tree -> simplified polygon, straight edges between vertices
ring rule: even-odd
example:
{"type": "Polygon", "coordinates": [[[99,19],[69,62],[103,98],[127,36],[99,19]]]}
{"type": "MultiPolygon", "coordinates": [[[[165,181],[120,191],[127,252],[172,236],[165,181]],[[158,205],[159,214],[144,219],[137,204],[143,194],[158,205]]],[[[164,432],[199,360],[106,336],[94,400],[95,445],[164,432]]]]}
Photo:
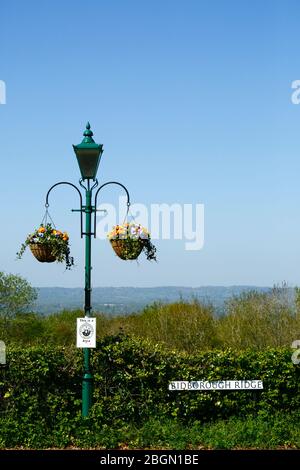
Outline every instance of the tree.
{"type": "Polygon", "coordinates": [[[299,287],[295,287],[295,298],[296,310],[299,315],[300,312],[300,289],[299,287]]]}
{"type": "Polygon", "coordinates": [[[37,291],[31,286],[27,280],[17,275],[9,274],[5,274],[4,272],[0,272],[0,318],[7,319],[14,317],[19,313],[25,313],[37,298],[37,291]]]}

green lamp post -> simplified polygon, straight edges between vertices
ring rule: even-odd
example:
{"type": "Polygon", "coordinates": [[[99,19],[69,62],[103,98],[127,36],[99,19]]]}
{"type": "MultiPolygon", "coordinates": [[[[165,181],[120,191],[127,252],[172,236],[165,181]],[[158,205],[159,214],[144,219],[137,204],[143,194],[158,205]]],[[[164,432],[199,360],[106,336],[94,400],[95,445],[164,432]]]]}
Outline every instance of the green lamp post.
{"type": "MultiPolygon", "coordinates": [[[[91,238],[93,234],[91,231],[91,224],[92,212],[97,209],[92,206],[91,200],[92,198],[92,190],[90,186],[90,180],[95,181],[98,168],[103,150],[103,146],[94,142],[93,137],[93,133],[90,128],[90,124],[88,121],[84,134],[84,138],[80,145],[73,145],[82,177],[82,181],[87,180],[87,186],[85,189],[86,202],[84,207],[85,217],[85,299],[84,311],[86,316],[89,317],[91,312],[91,238]]],[[[84,417],[88,416],[89,410],[92,404],[92,399],[93,377],[90,365],[90,348],[84,348],[84,371],[82,387],[82,414],[84,417]]]]}
{"type": "MultiPolygon", "coordinates": [[[[120,186],[125,190],[127,197],[127,209],[130,205],[130,199],[128,191],[126,187],[120,183],[115,181],[106,182],[99,187],[95,195],[94,204],[92,204],[92,192],[98,185],[98,181],[96,178],[98,168],[103,151],[103,145],[94,143],[92,130],[89,121],[84,132],[84,138],[80,144],[72,146],[76,155],[81,174],[80,185],[85,191],[85,206],[82,202],[82,195],[80,189],[72,183],[63,181],[55,184],[49,189],[46,198],[46,207],[49,207],[49,195],[52,189],[59,185],[68,185],[74,187],[79,194],[80,200],[80,209],[72,209],[72,211],[81,212],[81,237],[85,236],[85,297],[84,310],[86,318],[91,316],[91,252],[91,242],[92,236],[96,237],[96,225],[97,197],[99,192],[106,186],[112,184],[120,186]],[[82,218],[83,212],[85,215],[85,230],[83,230],[83,223],[82,218]],[[92,229],[92,215],[94,212],[94,221],[92,229]],[[86,181],[86,185],[82,182],[86,181]]],[[[93,377],[90,360],[90,348],[83,348],[84,362],[82,386],[82,416],[86,418],[92,405],[93,387],[93,377]]]]}

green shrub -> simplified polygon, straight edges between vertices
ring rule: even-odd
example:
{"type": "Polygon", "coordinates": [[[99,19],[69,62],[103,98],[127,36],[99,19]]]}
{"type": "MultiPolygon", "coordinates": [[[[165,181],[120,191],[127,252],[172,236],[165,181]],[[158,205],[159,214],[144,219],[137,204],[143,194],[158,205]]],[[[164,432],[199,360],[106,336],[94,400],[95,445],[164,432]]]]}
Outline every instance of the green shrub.
{"type": "Polygon", "coordinates": [[[270,417],[286,414],[290,415],[300,410],[300,367],[292,363],[290,349],[271,349],[259,352],[247,351],[240,353],[229,350],[222,351],[200,352],[192,355],[164,349],[161,345],[122,334],[104,338],[92,353],[92,364],[95,377],[94,394],[94,404],[88,421],[93,431],[92,435],[86,421],[81,419],[82,352],[75,348],[41,346],[27,347],[9,347],[7,353],[8,369],[0,369],[0,447],[43,447],[75,445],[80,446],[115,447],[121,445],[144,446],[153,445],[185,447],[189,441],[195,446],[204,439],[207,446],[226,448],[238,445],[240,437],[244,431],[244,444],[262,442],[267,446],[299,443],[299,436],[293,441],[281,418],[274,422],[273,441],[268,438],[270,417]],[[168,391],[168,383],[173,380],[261,379],[265,389],[258,391],[168,391]],[[225,420],[236,419],[239,423],[246,417],[250,419],[238,429],[233,426],[230,436],[226,439],[227,426],[225,420]],[[255,429],[256,420],[260,420],[260,432],[255,429]],[[140,429],[138,436],[133,433],[140,429]]]}
{"type": "Polygon", "coordinates": [[[218,345],[216,337],[216,320],[214,314],[214,308],[210,305],[203,305],[196,300],[189,302],[178,302],[170,304],[162,304],[156,303],[147,307],[140,313],[119,319],[120,325],[124,332],[142,338],[146,338],[155,342],[160,342],[169,348],[192,352],[197,348],[204,350],[208,350],[213,348],[218,345]]]}
{"type": "MultiPolygon", "coordinates": [[[[229,300],[226,305],[226,313],[219,318],[216,314],[213,307],[209,305],[203,305],[198,301],[186,302],[182,301],[170,304],[164,304],[156,303],[145,308],[142,312],[126,316],[111,317],[100,313],[93,314],[97,319],[97,339],[102,340],[105,336],[115,335],[122,332],[131,336],[148,340],[155,344],[159,343],[167,350],[183,351],[192,354],[196,351],[210,351],[216,349],[229,349],[239,351],[250,349],[257,351],[272,347],[290,347],[293,341],[300,338],[300,297],[299,290],[295,290],[295,296],[291,296],[291,291],[285,287],[274,289],[269,293],[248,292],[229,300]]],[[[76,318],[84,315],[81,310],[65,311],[44,317],[36,314],[18,314],[13,318],[7,319],[0,318],[0,339],[9,344],[27,345],[42,344],[50,344],[64,346],[75,346],[76,318]]]]}
{"type": "MultiPolygon", "coordinates": [[[[260,352],[246,351],[239,353],[230,350],[199,353],[192,355],[165,350],[161,345],[121,334],[104,338],[92,355],[92,362],[95,378],[93,415],[105,422],[109,423],[111,419],[126,419],[137,422],[157,414],[167,417],[176,417],[188,422],[195,419],[203,421],[255,413],[268,413],[277,410],[291,411],[300,408],[299,380],[300,376],[300,367],[292,363],[290,349],[272,349],[260,352]],[[264,391],[168,391],[169,382],[175,380],[233,380],[260,379],[264,384],[264,391]]],[[[29,419],[42,417],[50,424],[58,412],[67,412],[74,416],[80,411],[82,360],[81,351],[75,348],[53,347],[39,347],[25,348],[7,348],[8,369],[0,371],[0,411],[27,414],[29,419]]]]}
{"type": "Polygon", "coordinates": [[[300,448],[299,412],[284,413],[280,412],[266,418],[249,416],[241,418],[233,417],[226,420],[219,420],[203,424],[197,420],[189,425],[175,418],[171,419],[162,417],[150,418],[139,425],[125,420],[116,423],[104,424],[95,419],[83,420],[78,417],[66,419],[58,416],[50,428],[43,419],[29,422],[20,417],[18,421],[8,417],[1,419],[0,438],[0,448],[64,448],[68,447],[83,448],[114,449],[118,448],[141,449],[145,448],[164,449],[252,449],[300,448]]]}
{"type": "Polygon", "coordinates": [[[217,328],[217,335],[219,342],[224,347],[230,347],[239,350],[254,348],[257,350],[262,350],[268,347],[277,347],[290,346],[293,341],[300,337],[300,313],[288,296],[285,288],[274,288],[271,293],[259,293],[254,291],[245,293],[228,301],[226,314],[218,321],[217,328]]]}

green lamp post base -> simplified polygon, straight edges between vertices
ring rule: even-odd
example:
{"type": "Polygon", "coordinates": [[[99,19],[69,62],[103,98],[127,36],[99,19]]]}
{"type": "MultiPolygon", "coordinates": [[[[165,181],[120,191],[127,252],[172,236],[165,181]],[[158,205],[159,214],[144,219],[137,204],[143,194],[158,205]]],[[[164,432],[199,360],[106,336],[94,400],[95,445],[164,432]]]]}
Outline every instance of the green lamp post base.
{"type": "Polygon", "coordinates": [[[90,373],[85,373],[83,377],[82,388],[82,415],[83,417],[87,417],[89,415],[89,411],[92,405],[93,385],[93,375],[90,373]]]}

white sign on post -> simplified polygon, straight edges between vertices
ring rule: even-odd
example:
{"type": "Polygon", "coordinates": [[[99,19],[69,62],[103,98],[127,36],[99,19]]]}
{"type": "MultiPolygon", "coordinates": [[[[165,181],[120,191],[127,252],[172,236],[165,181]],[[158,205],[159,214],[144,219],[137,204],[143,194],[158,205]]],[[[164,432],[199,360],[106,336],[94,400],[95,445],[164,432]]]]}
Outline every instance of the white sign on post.
{"type": "Polygon", "coordinates": [[[6,347],[4,341],[0,340],[0,364],[5,365],[6,363],[6,347]]]}
{"type": "Polygon", "coordinates": [[[77,318],[77,348],[96,348],[96,318],[85,317],[83,318],[77,318]]]}

